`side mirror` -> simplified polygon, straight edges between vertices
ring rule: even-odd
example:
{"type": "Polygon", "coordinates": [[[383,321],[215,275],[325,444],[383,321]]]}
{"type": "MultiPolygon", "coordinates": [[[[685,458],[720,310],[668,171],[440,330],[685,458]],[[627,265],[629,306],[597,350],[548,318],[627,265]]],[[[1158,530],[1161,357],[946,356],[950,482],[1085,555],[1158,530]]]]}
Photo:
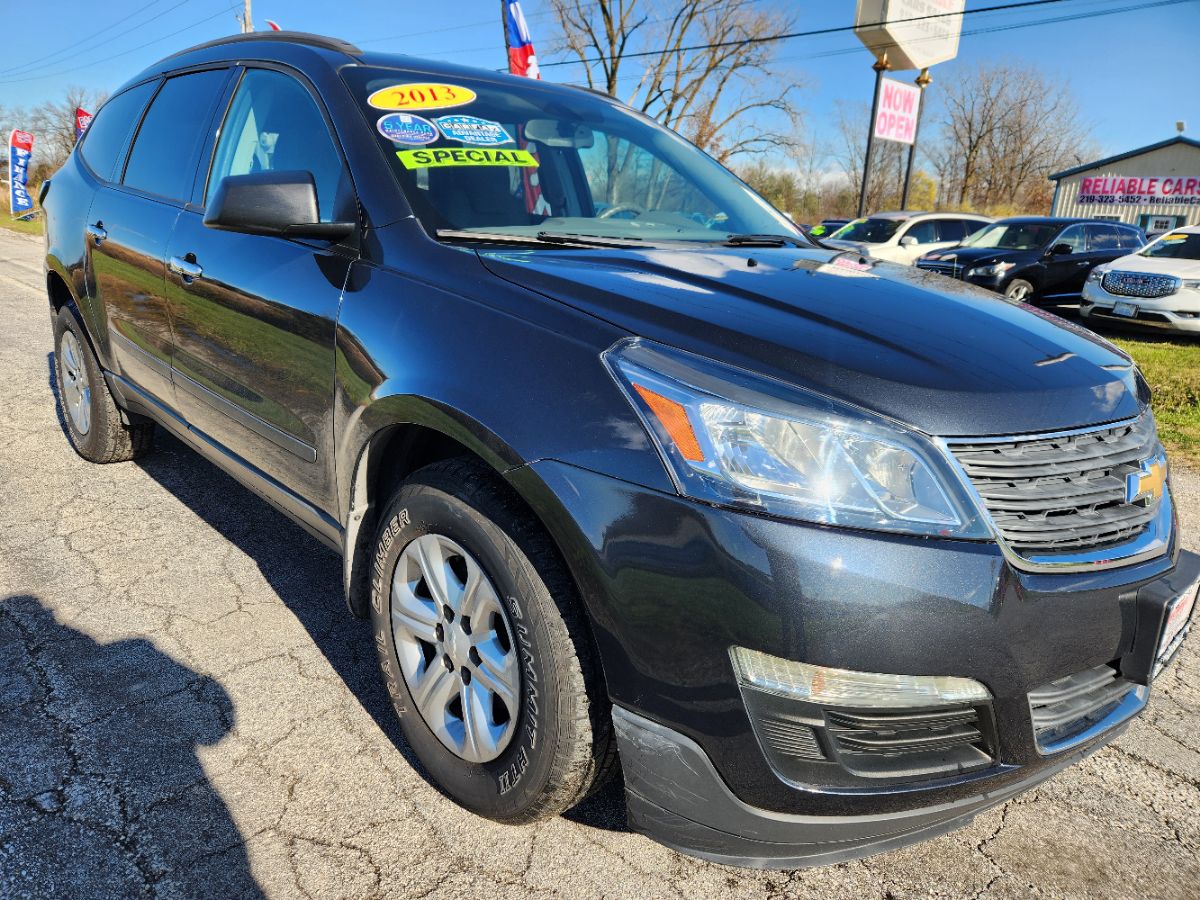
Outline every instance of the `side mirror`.
{"type": "Polygon", "coordinates": [[[905,247],[910,247],[917,246],[918,242],[916,238],[911,236],[902,236],[899,241],[899,245],[905,247]]]}
{"type": "Polygon", "coordinates": [[[1050,248],[1048,256],[1068,255],[1073,253],[1073,248],[1071,244],[1065,243],[1056,243],[1050,248]]]}
{"type": "Polygon", "coordinates": [[[205,226],[215,229],[251,234],[284,237],[309,237],[334,241],[343,239],[353,233],[356,226],[351,222],[320,222],[315,184],[312,174],[306,171],[269,171],[224,177],[208,202],[203,221],[205,226]]]}

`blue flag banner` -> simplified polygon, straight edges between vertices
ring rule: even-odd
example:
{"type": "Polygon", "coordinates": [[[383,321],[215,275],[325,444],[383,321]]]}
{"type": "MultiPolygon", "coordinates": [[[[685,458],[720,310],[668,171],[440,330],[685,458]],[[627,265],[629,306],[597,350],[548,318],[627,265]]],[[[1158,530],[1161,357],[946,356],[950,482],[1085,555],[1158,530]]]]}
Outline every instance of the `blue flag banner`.
{"type": "Polygon", "coordinates": [[[28,168],[33,146],[33,135],[15,128],[10,134],[9,148],[10,152],[9,161],[10,207],[13,216],[22,216],[33,208],[33,201],[27,190],[28,168]]]}

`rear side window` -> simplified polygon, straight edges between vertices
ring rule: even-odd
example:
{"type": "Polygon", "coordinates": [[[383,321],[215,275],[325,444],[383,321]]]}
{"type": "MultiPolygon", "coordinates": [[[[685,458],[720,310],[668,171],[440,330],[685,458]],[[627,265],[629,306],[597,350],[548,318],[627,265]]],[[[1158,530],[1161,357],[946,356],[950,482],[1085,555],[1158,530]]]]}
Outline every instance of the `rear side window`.
{"type": "Polygon", "coordinates": [[[120,156],[148,101],[158,82],[148,82],[125,91],[106,102],[96,115],[80,145],[79,152],[88,167],[98,176],[107,182],[112,180],[120,156]]]}
{"type": "Polygon", "coordinates": [[[208,70],[174,77],[167,81],[152,102],[131,149],[123,181],[125,185],[172,200],[181,201],[190,196],[194,178],[198,154],[203,143],[213,107],[227,75],[226,70],[208,70]]]}
{"type": "Polygon", "coordinates": [[[306,88],[291,76],[272,70],[248,70],[243,78],[231,103],[216,151],[206,195],[210,197],[223,177],[269,171],[306,171],[312,173],[317,190],[320,221],[332,222],[337,195],[343,181],[344,167],[320,110],[306,88]]]}
{"type": "Polygon", "coordinates": [[[1101,252],[1120,249],[1118,229],[1111,225],[1086,225],[1089,250],[1101,252]]]}
{"type": "Polygon", "coordinates": [[[965,238],[967,231],[963,221],[958,219],[943,219],[938,222],[938,226],[939,240],[946,242],[960,242],[965,238]]]}
{"type": "Polygon", "coordinates": [[[1137,249],[1144,245],[1144,241],[1141,235],[1135,230],[1128,228],[1118,228],[1119,242],[1120,249],[1137,249]]]}

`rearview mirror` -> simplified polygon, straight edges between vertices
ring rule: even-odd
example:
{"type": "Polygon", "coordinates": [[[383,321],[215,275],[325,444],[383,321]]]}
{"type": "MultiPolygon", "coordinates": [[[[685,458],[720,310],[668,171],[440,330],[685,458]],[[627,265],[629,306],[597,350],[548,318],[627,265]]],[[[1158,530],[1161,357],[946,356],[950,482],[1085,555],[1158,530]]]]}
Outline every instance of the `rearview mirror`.
{"type": "Polygon", "coordinates": [[[899,239],[899,245],[905,247],[917,246],[918,242],[916,238],[912,236],[904,236],[899,239]]]}
{"type": "Polygon", "coordinates": [[[1049,255],[1053,256],[1062,255],[1068,255],[1073,253],[1073,248],[1071,244],[1065,243],[1056,243],[1050,248],[1049,255]]]}
{"type": "Polygon", "coordinates": [[[205,227],[249,234],[285,237],[309,237],[335,241],[353,234],[355,227],[353,222],[319,222],[318,202],[314,179],[310,171],[272,171],[223,177],[208,203],[203,220],[205,227]]]}
{"type": "Polygon", "coordinates": [[[571,148],[591,148],[594,144],[594,135],[591,129],[581,124],[549,119],[530,119],[524,125],[524,137],[528,140],[538,142],[548,147],[571,148]]]}

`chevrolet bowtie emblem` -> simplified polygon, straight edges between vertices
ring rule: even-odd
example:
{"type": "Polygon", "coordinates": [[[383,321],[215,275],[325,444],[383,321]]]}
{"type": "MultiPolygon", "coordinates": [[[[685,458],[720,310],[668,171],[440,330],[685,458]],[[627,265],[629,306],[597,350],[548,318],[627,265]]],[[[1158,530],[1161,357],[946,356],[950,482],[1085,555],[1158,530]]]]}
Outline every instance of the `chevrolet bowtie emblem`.
{"type": "Polygon", "coordinates": [[[1167,461],[1165,455],[1160,453],[1154,457],[1141,461],[1139,470],[1126,475],[1126,503],[1141,503],[1150,507],[1162,497],[1167,477],[1167,461]]]}

